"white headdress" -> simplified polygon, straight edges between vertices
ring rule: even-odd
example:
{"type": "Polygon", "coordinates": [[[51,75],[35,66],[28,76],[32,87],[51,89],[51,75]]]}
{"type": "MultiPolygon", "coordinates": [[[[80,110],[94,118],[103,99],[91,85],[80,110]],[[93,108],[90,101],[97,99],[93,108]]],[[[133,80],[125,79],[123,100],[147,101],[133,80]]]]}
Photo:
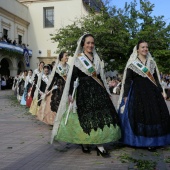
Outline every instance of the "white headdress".
{"type": "MultiPolygon", "coordinates": [[[[121,103],[124,92],[124,87],[126,76],[127,70],[129,67],[134,71],[140,75],[142,76],[146,76],[137,70],[139,69],[134,68],[136,67],[133,68],[132,62],[136,60],[138,56],[137,47],[136,45],[133,50],[133,52],[130,57],[126,65],[124,72],[122,81],[122,85],[120,94],[117,106],[117,108],[118,110],[121,103]]],[[[147,67],[149,68],[151,73],[152,73],[153,75],[155,68],[158,76],[159,81],[160,83],[160,76],[158,68],[155,61],[154,60],[149,52],[148,51],[147,58],[147,67]]]]}
{"type": "MultiPolygon", "coordinates": [[[[83,52],[83,48],[81,47],[81,43],[82,39],[86,34],[82,36],[81,36],[78,41],[77,43],[77,47],[75,52],[71,64],[70,62],[70,66],[68,74],[67,79],[63,93],[58,110],[56,116],[54,123],[53,130],[52,129],[51,143],[52,143],[54,138],[58,132],[59,126],[62,119],[63,114],[65,113],[68,99],[70,85],[73,69],[73,68],[75,64],[76,59],[78,55],[79,54],[83,52]]],[[[106,78],[105,78],[103,66],[104,66],[99,57],[94,47],[93,52],[95,68],[97,68],[97,70],[99,70],[101,77],[106,88],[109,93],[107,86],[106,78]]]]}

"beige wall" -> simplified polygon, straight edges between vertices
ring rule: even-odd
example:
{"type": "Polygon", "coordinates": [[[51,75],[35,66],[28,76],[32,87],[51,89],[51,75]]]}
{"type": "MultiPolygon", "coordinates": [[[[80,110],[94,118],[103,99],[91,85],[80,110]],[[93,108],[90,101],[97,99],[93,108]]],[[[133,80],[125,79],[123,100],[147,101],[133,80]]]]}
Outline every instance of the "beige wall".
{"type": "MultiPolygon", "coordinates": [[[[3,35],[3,29],[7,29],[8,31],[8,38],[12,40],[16,40],[18,44],[18,35],[21,35],[22,37],[22,43],[28,44],[28,28],[30,23],[28,19],[28,7],[20,3],[16,0],[0,0],[0,37],[4,36],[3,35]]],[[[4,57],[9,63],[10,74],[14,77],[17,73],[18,68],[18,64],[21,60],[23,64],[23,68],[25,68],[24,59],[23,57],[19,58],[14,55],[9,56],[5,56],[0,53],[0,62],[4,57]]]]}
{"type": "MultiPolygon", "coordinates": [[[[23,43],[30,45],[27,47],[33,51],[33,55],[30,60],[31,68],[34,69],[36,68],[40,58],[42,61],[41,57],[48,57],[47,51],[50,51],[52,60],[58,55],[55,52],[57,47],[57,43],[52,43],[50,35],[54,33],[59,29],[73,23],[76,19],[88,14],[81,0],[52,0],[40,2],[27,2],[21,3],[16,0],[0,0],[0,32],[2,32],[4,28],[8,29],[9,33],[8,37],[12,40],[18,41],[18,34],[23,35],[23,43]],[[54,28],[44,28],[44,24],[43,9],[45,7],[54,7],[54,28]],[[42,52],[39,55],[39,49],[42,52]]],[[[0,37],[3,35],[0,33],[0,37]]]]}
{"type": "Polygon", "coordinates": [[[37,57],[47,57],[47,50],[51,50],[51,54],[52,58],[57,56],[55,53],[57,47],[57,43],[52,43],[50,35],[51,34],[55,33],[59,28],[64,27],[69,24],[73,23],[73,21],[77,18],[79,18],[84,15],[87,15],[87,12],[84,7],[81,0],[55,0],[57,1],[49,2],[50,1],[45,2],[41,2],[27,3],[26,5],[28,6],[29,12],[29,21],[30,21],[28,41],[29,41],[30,47],[33,51],[33,56],[31,59],[31,65],[34,70],[37,67],[38,61],[37,57]],[[43,7],[54,7],[54,28],[44,28],[43,7]],[[39,49],[43,53],[39,54],[39,49]]]}
{"type": "Polygon", "coordinates": [[[28,8],[24,5],[15,0],[0,0],[0,37],[4,36],[3,35],[3,30],[4,28],[8,30],[8,37],[12,40],[14,40],[18,41],[18,35],[21,35],[23,38],[23,43],[28,44],[28,28],[29,24],[28,15],[28,8]]]}
{"type": "Polygon", "coordinates": [[[17,16],[18,16],[23,19],[23,20],[28,21],[28,10],[27,6],[26,6],[22,4],[16,0],[0,0],[0,7],[4,8],[5,9],[11,13],[16,15],[17,16]]]}

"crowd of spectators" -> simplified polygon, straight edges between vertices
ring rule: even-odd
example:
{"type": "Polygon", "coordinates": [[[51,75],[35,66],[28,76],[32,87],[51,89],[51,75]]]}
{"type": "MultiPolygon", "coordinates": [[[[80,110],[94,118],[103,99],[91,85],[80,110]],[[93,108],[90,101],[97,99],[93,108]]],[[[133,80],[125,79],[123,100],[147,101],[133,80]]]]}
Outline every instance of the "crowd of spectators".
{"type": "MultiPolygon", "coordinates": [[[[5,42],[9,44],[11,44],[17,46],[25,47],[25,44],[22,43],[22,41],[18,43],[20,44],[17,44],[16,40],[12,40],[8,38],[2,37],[0,38],[0,42],[5,42]]],[[[27,45],[28,47],[28,44],[27,45]]]]}
{"type": "Polygon", "coordinates": [[[115,94],[119,95],[120,94],[121,84],[121,75],[120,77],[117,73],[117,75],[113,77],[107,77],[107,81],[109,88],[111,94],[115,94]]]}
{"type": "Polygon", "coordinates": [[[163,88],[164,88],[167,95],[167,100],[170,100],[170,74],[166,74],[160,73],[161,80],[161,84],[163,88]]]}
{"type": "Polygon", "coordinates": [[[1,90],[10,89],[12,89],[14,77],[9,76],[5,75],[1,76],[0,78],[1,90]]]}
{"type": "MultiPolygon", "coordinates": [[[[107,81],[109,88],[109,89],[112,94],[116,94],[118,95],[120,94],[121,84],[121,79],[122,79],[121,75],[117,75],[114,77],[107,77],[107,81]]],[[[170,102],[170,74],[166,74],[160,73],[161,80],[161,84],[165,91],[167,95],[167,100],[169,100],[170,102]]]]}

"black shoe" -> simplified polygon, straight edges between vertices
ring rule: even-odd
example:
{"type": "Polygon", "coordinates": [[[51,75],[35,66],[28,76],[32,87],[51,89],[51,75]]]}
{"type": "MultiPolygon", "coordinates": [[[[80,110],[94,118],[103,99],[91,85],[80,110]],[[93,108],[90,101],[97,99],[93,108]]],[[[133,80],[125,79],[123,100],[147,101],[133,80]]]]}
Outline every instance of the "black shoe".
{"type": "Polygon", "coordinates": [[[81,144],[82,149],[83,153],[90,153],[91,152],[89,147],[86,147],[86,148],[81,144]]]}
{"type": "Polygon", "coordinates": [[[111,157],[109,153],[107,152],[109,151],[104,150],[102,153],[96,146],[97,156],[101,156],[100,155],[104,158],[108,158],[111,157]]]}
{"type": "Polygon", "coordinates": [[[152,152],[156,152],[157,151],[155,147],[148,147],[148,151],[152,152]]]}

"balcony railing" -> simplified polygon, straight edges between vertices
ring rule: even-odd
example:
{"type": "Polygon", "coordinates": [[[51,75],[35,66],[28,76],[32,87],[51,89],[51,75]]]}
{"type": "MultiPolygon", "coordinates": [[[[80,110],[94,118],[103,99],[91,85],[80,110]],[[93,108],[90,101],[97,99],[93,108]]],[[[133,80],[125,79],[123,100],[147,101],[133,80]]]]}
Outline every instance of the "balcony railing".
{"type": "MultiPolygon", "coordinates": [[[[2,49],[6,49],[12,51],[22,54],[23,54],[24,48],[24,47],[16,45],[10,44],[6,42],[0,41],[0,51],[2,49]]],[[[32,56],[32,50],[28,49],[29,53],[29,56],[32,56]]]]}

